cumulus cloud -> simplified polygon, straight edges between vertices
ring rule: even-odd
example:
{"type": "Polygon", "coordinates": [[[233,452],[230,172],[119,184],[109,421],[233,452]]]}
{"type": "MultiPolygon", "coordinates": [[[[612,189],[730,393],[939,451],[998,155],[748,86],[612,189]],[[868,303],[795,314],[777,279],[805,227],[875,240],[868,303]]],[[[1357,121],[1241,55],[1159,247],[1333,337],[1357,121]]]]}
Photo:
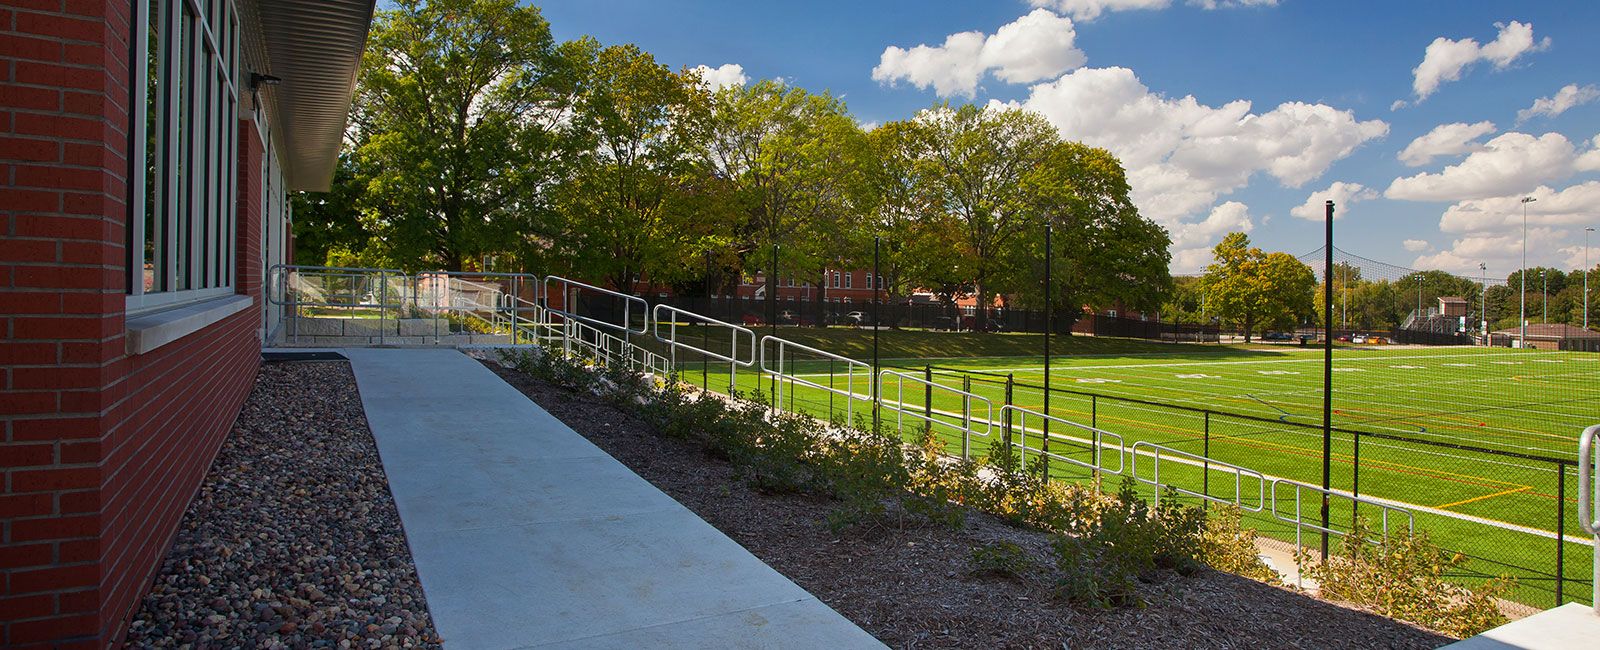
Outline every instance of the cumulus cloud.
{"type": "Polygon", "coordinates": [[[1212,248],[1226,234],[1232,232],[1251,232],[1255,226],[1247,205],[1236,201],[1228,201],[1213,208],[1205,218],[1199,221],[1186,222],[1180,221],[1168,226],[1172,241],[1172,271],[1176,273],[1191,273],[1200,271],[1212,261],[1212,248]]]}
{"type": "Polygon", "coordinates": [[[1537,116],[1554,117],[1574,107],[1592,102],[1600,98],[1600,89],[1593,85],[1579,86],[1575,84],[1568,84],[1559,90],[1554,96],[1537,98],[1529,108],[1520,110],[1517,115],[1517,124],[1537,116]]]}
{"type": "Polygon", "coordinates": [[[1540,186],[1528,193],[1536,201],[1525,204],[1521,201],[1524,195],[1516,194],[1460,201],[1447,207],[1440,220],[1440,230],[1455,237],[1449,247],[1416,259],[1417,268],[1437,268],[1475,276],[1479,261],[1489,264],[1489,276],[1502,278],[1521,266],[1523,209],[1527,209],[1527,251],[1529,264],[1578,268],[1582,259],[1573,256],[1574,251],[1581,253],[1582,229],[1594,223],[1593,206],[1600,204],[1600,181],[1587,181],[1557,190],[1547,186],[1540,186]]]}
{"type": "Polygon", "coordinates": [[[1472,124],[1462,123],[1441,124],[1426,134],[1413,140],[1398,154],[1398,159],[1404,164],[1414,167],[1424,165],[1432,161],[1435,157],[1465,154],[1483,149],[1483,145],[1475,141],[1479,138],[1495,131],[1496,127],[1492,122],[1485,121],[1472,124]]]}
{"type": "MultiPolygon", "coordinates": [[[[1094,20],[1104,13],[1134,10],[1160,10],[1171,6],[1173,0],[1029,0],[1032,6],[1050,8],[1079,20],[1086,21],[1094,20]]],[[[1275,6],[1279,0],[1188,0],[1186,4],[1208,10],[1263,6],[1275,6]]]]}
{"type": "Polygon", "coordinates": [[[1496,23],[1498,33],[1495,40],[1482,46],[1473,38],[1454,40],[1440,36],[1427,46],[1422,62],[1413,70],[1413,90],[1416,103],[1424,100],[1435,92],[1444,83],[1458,80],[1467,68],[1480,61],[1488,61],[1497,69],[1504,69],[1526,54],[1547,49],[1552,42],[1548,37],[1535,41],[1531,24],[1514,21],[1507,23],[1496,23]]]}
{"type": "Polygon", "coordinates": [[[696,66],[692,69],[698,73],[705,84],[714,92],[728,86],[744,86],[748,80],[741,65],[729,63],[713,68],[703,65],[696,66]]]}
{"type": "Polygon", "coordinates": [[[950,34],[942,45],[932,46],[924,44],[908,49],[889,45],[881,55],[879,64],[872,69],[872,78],[880,83],[891,84],[904,80],[921,90],[932,87],[939,96],[975,96],[979,83],[986,73],[1008,83],[1028,83],[1052,77],[1083,65],[1087,57],[1075,45],[1076,34],[1072,20],[1040,8],[1001,27],[991,36],[975,31],[950,34]]]}
{"type": "Polygon", "coordinates": [[[1351,154],[1359,145],[1387,134],[1389,125],[1379,120],[1358,121],[1352,113],[1321,104],[1287,102],[1263,113],[1253,113],[1250,101],[1238,100],[1219,106],[1206,106],[1191,96],[1173,99],[1152,92],[1127,68],[1084,68],[1031,88],[1026,100],[1003,105],[1024,107],[1044,115],[1065,138],[1111,150],[1128,170],[1134,198],[1142,213],[1171,228],[1183,217],[1209,208],[1220,196],[1245,186],[1256,173],[1264,172],[1288,187],[1298,187],[1320,176],[1332,163],[1351,154]]]}
{"type": "Polygon", "coordinates": [[[1408,251],[1413,252],[1420,252],[1428,249],[1430,246],[1427,241],[1415,239],[1407,239],[1402,242],[1402,246],[1408,251]]]}
{"type": "Polygon", "coordinates": [[[1335,181],[1326,189],[1312,193],[1303,204],[1290,209],[1290,214],[1295,217],[1315,221],[1323,221],[1325,216],[1325,201],[1332,200],[1335,204],[1335,220],[1341,219],[1348,215],[1351,205],[1378,197],[1377,192],[1360,184],[1335,181]]]}
{"type": "Polygon", "coordinates": [[[1395,179],[1384,193],[1386,197],[1399,200],[1438,201],[1482,198],[1514,194],[1541,183],[1562,179],[1593,164],[1600,164],[1600,155],[1586,154],[1580,157],[1575,147],[1565,136],[1553,132],[1538,136],[1517,132],[1509,132],[1489,140],[1481,149],[1470,154],[1461,163],[1447,167],[1439,173],[1426,173],[1395,179]]]}

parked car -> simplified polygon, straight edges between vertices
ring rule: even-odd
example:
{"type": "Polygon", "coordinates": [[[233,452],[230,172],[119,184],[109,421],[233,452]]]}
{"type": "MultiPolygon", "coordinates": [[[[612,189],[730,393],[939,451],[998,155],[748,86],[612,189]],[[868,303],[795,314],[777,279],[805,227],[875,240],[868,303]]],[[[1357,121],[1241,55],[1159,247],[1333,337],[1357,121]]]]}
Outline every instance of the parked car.
{"type": "Polygon", "coordinates": [[[1363,344],[1367,343],[1367,336],[1363,335],[1355,335],[1350,337],[1349,342],[1356,344],[1363,344]]]}
{"type": "Polygon", "coordinates": [[[746,314],[742,316],[742,324],[747,327],[755,327],[764,325],[764,321],[759,315],[753,314],[746,314]]]}
{"type": "Polygon", "coordinates": [[[1291,334],[1284,332],[1267,332],[1262,338],[1266,341],[1289,341],[1293,340],[1293,336],[1291,334]]]}

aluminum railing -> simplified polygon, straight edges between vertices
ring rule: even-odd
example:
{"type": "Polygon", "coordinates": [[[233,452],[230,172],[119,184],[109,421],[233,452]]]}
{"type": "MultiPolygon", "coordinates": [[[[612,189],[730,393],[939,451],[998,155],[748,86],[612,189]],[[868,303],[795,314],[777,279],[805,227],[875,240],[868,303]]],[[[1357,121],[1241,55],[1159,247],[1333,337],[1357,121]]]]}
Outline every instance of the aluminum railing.
{"type": "Polygon", "coordinates": [[[1020,442],[1013,433],[1012,446],[1019,450],[1019,465],[1026,467],[1028,452],[1058,460],[1096,472],[1120,476],[1124,473],[1126,452],[1124,440],[1120,435],[1091,426],[1014,405],[1004,405],[1001,409],[1001,420],[1010,423],[1015,416],[1014,430],[1021,430],[1020,442]],[[1042,443],[1053,441],[1066,445],[1083,445],[1083,439],[1065,435],[1057,431],[1046,432],[1045,422],[1088,433],[1090,461],[1086,461],[1054,451],[1049,451],[1046,443],[1033,448],[1028,445],[1030,435],[1037,435],[1042,443]],[[1116,459],[1116,469],[1107,467],[1107,440],[1113,440],[1115,445],[1110,456],[1116,459]],[[1031,420],[1037,420],[1041,426],[1030,429],[1027,423],[1031,420]]]}
{"type": "Polygon", "coordinates": [[[994,412],[991,400],[971,392],[942,385],[919,376],[891,370],[881,370],[879,374],[877,397],[880,408],[893,411],[896,415],[896,429],[903,429],[904,419],[908,417],[926,422],[929,427],[938,426],[959,430],[961,437],[963,459],[971,459],[971,439],[974,435],[988,438],[992,433],[994,412]],[[962,421],[959,427],[928,412],[907,405],[904,399],[904,387],[908,382],[925,390],[960,397],[962,406],[956,416],[962,421]],[[890,379],[894,382],[895,398],[892,404],[884,398],[890,379]],[[983,418],[974,418],[974,407],[980,403],[984,409],[983,418]],[[980,432],[974,426],[980,421],[984,429],[980,432]]]}
{"type": "Polygon", "coordinates": [[[1155,486],[1155,504],[1159,505],[1162,488],[1170,488],[1180,493],[1214,502],[1234,505],[1245,511],[1260,512],[1266,507],[1266,493],[1268,480],[1259,472],[1239,466],[1145,441],[1137,441],[1132,447],[1131,475],[1138,481],[1155,486]],[[1162,460],[1164,456],[1186,467],[1198,467],[1203,472],[1202,483],[1208,487],[1198,492],[1173,482],[1162,482],[1161,477],[1162,460]],[[1209,494],[1209,474],[1216,470],[1234,476],[1234,495],[1231,500],[1209,494]],[[1253,507],[1245,500],[1244,481],[1247,477],[1254,478],[1257,483],[1257,497],[1253,507]],[[1141,477],[1139,470],[1141,455],[1151,458],[1152,473],[1150,478],[1141,477]]]}
{"type": "MultiPolygon", "coordinates": [[[[758,344],[760,369],[762,373],[777,378],[773,401],[775,406],[782,407],[782,389],[786,382],[792,394],[797,385],[823,391],[844,398],[846,410],[846,423],[854,422],[854,401],[871,401],[870,383],[872,379],[872,370],[870,364],[773,336],[764,336],[758,344]],[[793,362],[796,352],[812,358],[808,362],[825,360],[831,363],[843,364],[845,368],[846,386],[842,389],[806,379],[799,373],[786,373],[783,369],[786,361],[793,362]],[[859,369],[868,383],[868,392],[860,395],[854,391],[859,369]]],[[[830,370],[830,378],[837,375],[830,370]]]]}
{"type": "Polygon", "coordinates": [[[1596,457],[1595,437],[1600,434],[1600,425],[1593,425],[1584,430],[1580,436],[1578,456],[1578,514],[1581,529],[1594,537],[1593,593],[1592,600],[1595,614],[1600,617],[1600,519],[1595,518],[1594,501],[1600,497],[1600,490],[1594,479],[1594,470],[1600,459],[1596,457]]]}

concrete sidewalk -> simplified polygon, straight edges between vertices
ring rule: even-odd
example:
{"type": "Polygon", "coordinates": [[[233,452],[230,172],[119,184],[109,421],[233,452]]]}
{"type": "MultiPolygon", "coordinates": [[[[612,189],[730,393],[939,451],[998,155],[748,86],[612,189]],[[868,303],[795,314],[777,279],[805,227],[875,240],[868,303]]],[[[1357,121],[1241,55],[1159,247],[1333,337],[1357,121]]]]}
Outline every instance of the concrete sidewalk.
{"type": "Polygon", "coordinates": [[[401,517],[435,624],[448,648],[600,647],[881,648],[882,644],[570,429],[477,362],[456,351],[439,349],[346,349],[401,517]]]}

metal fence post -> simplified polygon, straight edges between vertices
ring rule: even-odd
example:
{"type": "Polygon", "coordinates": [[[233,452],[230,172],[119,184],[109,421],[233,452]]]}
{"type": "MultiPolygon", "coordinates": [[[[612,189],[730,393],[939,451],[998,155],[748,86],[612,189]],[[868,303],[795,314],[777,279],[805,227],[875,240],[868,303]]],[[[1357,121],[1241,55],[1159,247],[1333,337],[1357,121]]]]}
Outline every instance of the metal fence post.
{"type": "MultiPolygon", "coordinates": [[[[1013,449],[1012,418],[1012,410],[1003,408],[1004,415],[1003,434],[1003,446],[1005,453],[1002,457],[1006,471],[1012,470],[1011,453],[1013,449]]],[[[1005,390],[1005,406],[1013,406],[1014,386],[1014,373],[1008,373],[1005,390]]],[[[1024,433],[1024,446],[1025,444],[1025,431],[1024,433]]]]}
{"type": "MultiPolygon", "coordinates": [[[[1555,606],[1562,606],[1564,599],[1564,555],[1565,533],[1565,465],[1557,462],[1557,525],[1556,548],[1555,595],[1555,606]]],[[[1596,603],[1595,607],[1600,607],[1600,603],[1596,603]]],[[[1582,459],[1585,463],[1590,459],[1582,459]]]]}
{"type": "Polygon", "coordinates": [[[1205,411],[1204,416],[1203,449],[1202,455],[1205,459],[1203,466],[1203,494],[1209,495],[1209,447],[1211,411],[1205,411]]]}
{"type": "Polygon", "coordinates": [[[1097,395],[1091,394],[1091,427],[1097,428],[1097,395]]]}
{"type": "MultiPolygon", "coordinates": [[[[970,460],[971,410],[971,399],[969,395],[962,395],[962,403],[963,411],[962,456],[963,460],[970,460]]],[[[963,391],[970,394],[971,390],[971,384],[970,375],[963,376],[963,391]]]]}
{"type": "Polygon", "coordinates": [[[931,415],[932,411],[931,407],[932,389],[932,375],[931,366],[925,366],[925,378],[924,388],[925,396],[924,413],[926,426],[931,427],[931,415]]]}

